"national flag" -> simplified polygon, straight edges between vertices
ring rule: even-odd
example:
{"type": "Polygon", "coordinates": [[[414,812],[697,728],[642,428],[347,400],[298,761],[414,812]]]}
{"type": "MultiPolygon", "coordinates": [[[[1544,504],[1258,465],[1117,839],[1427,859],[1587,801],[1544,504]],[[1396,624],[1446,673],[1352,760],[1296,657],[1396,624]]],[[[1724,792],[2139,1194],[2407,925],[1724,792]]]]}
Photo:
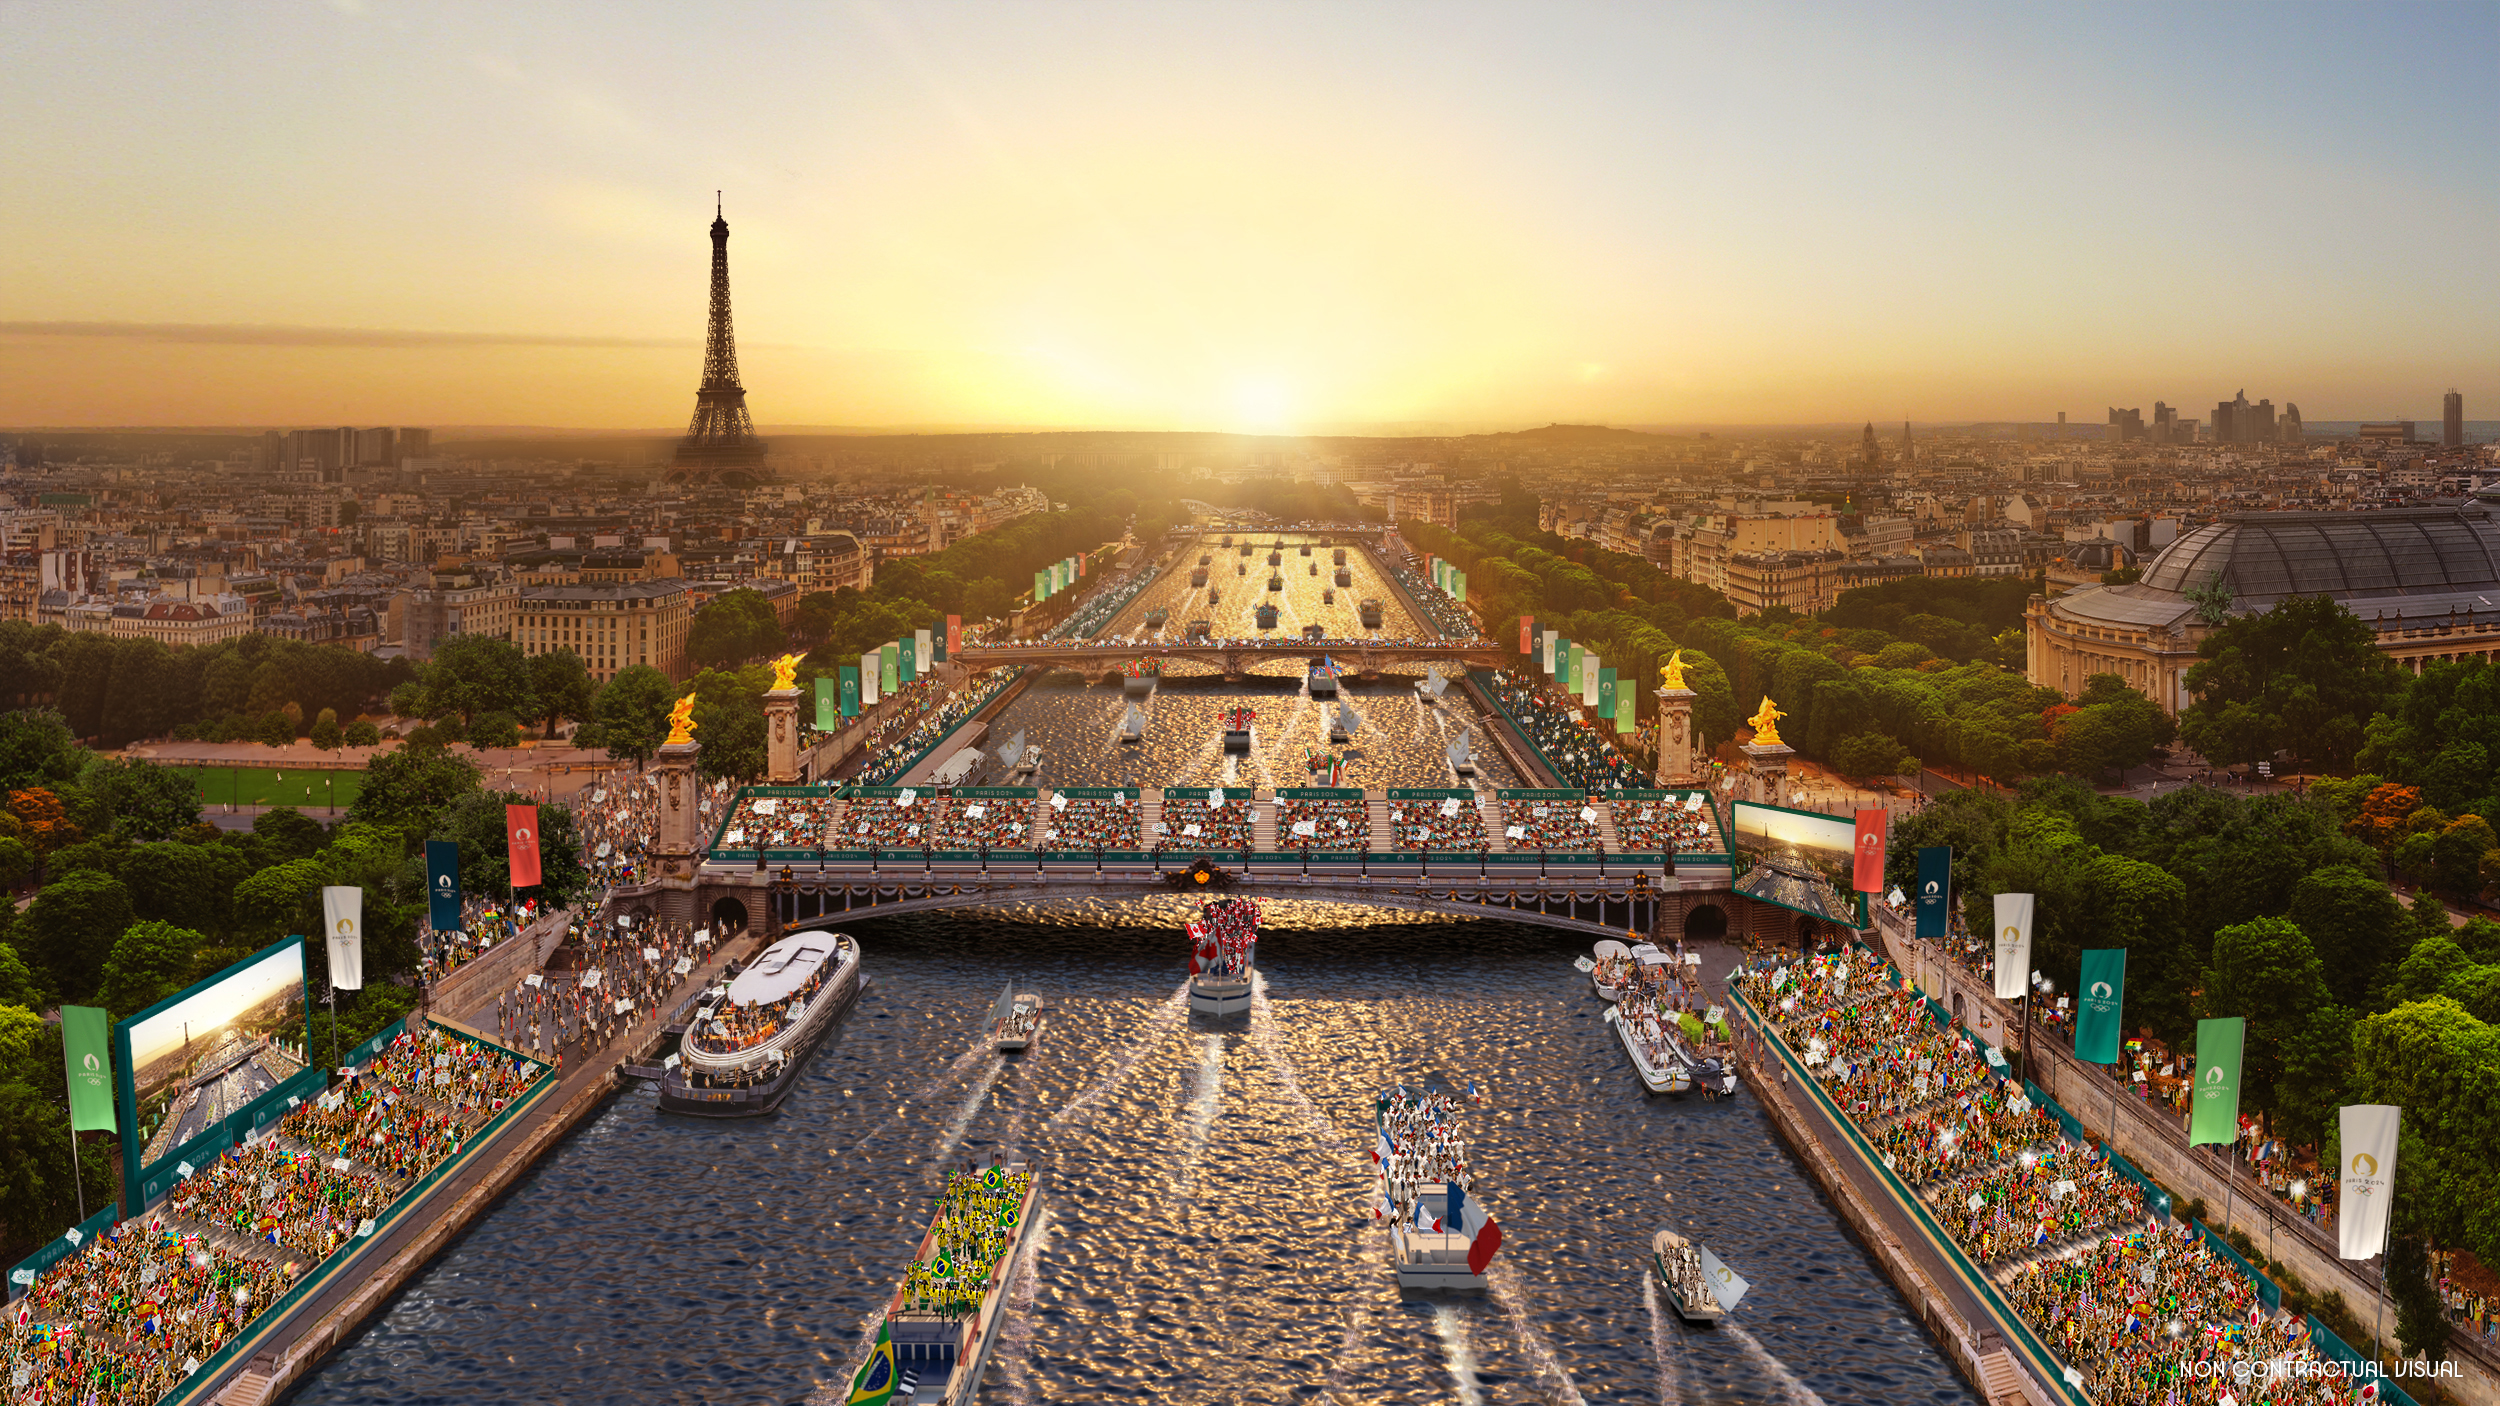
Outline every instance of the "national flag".
{"type": "Polygon", "coordinates": [[[1882,891],[1886,852],[1886,836],[1889,814],[1888,808],[1859,809],[1855,814],[1855,858],[1853,887],[1859,892],[1872,893],[1882,891]]]}
{"type": "Polygon", "coordinates": [[[1416,1230],[1437,1233],[1442,1229],[1442,1220],[1431,1215],[1428,1204],[1418,1198],[1413,1225],[1416,1230]]]}
{"type": "Polygon", "coordinates": [[[540,862],[538,822],[535,805],[507,805],[508,859],[511,888],[538,887],[542,881],[540,862]]]}
{"type": "Polygon", "coordinates": [[[1464,1189],[1453,1182],[1451,1189],[1451,1205],[1455,1230],[1469,1239],[1468,1264],[1470,1274],[1482,1275],[1501,1245],[1502,1238],[1500,1229],[1478,1202],[1465,1197],[1464,1189]]]}
{"type": "Polygon", "coordinates": [[[893,1396],[899,1377],[889,1325],[881,1324],[867,1361],[856,1376],[850,1393],[845,1399],[845,1406],[886,1406],[893,1396]]]}
{"type": "Polygon", "coordinates": [[[1384,1132],[1376,1132],[1376,1146],[1371,1156],[1376,1164],[1384,1164],[1392,1152],[1392,1148],[1384,1132]]]}
{"type": "Polygon", "coordinates": [[[1394,1209],[1385,1191],[1376,1192],[1372,1208],[1372,1216],[1375,1221],[1384,1221],[1389,1218],[1394,1209]]]}

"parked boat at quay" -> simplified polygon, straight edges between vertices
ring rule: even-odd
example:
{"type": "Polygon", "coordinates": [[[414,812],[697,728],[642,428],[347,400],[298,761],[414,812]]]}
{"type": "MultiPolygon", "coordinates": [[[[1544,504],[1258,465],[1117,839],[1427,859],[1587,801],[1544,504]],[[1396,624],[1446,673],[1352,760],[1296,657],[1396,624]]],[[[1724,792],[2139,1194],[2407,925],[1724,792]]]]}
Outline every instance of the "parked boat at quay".
{"type": "Polygon", "coordinates": [[[709,994],[691,1019],[677,1055],[661,1075],[658,1104],[662,1111],[709,1117],[757,1116],[774,1112],[795,1084],[804,1060],[856,998],[864,983],[859,946],[848,934],[814,929],[785,938],[763,951],[733,979],[709,994]]]}
{"type": "Polygon", "coordinates": [[[974,1400],[986,1362],[998,1339],[1013,1267],[1034,1223],[1043,1177],[1036,1162],[1018,1161],[988,1166],[964,1165],[947,1172],[929,1226],[893,1296],[867,1360],[854,1377],[847,1401],[965,1406],[974,1400]]]}
{"type": "Polygon", "coordinates": [[[1690,1091],[1693,1081],[1690,1069],[1680,1057],[1653,1013],[1635,1010],[1627,1003],[1607,1008],[1602,1018],[1611,1026],[1630,1057],[1637,1075],[1648,1092],[1680,1094],[1690,1091]]]}

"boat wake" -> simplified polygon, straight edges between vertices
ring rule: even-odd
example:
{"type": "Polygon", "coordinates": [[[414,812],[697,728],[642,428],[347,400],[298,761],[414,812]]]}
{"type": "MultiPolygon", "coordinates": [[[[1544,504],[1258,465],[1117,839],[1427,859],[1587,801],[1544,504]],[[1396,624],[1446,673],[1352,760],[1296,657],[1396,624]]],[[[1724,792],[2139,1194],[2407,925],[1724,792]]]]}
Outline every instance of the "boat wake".
{"type": "Polygon", "coordinates": [[[1252,1043],[1259,1051],[1273,1081],[1302,1116],[1307,1130],[1321,1147],[1342,1154],[1349,1152],[1332,1121],[1325,1116],[1302,1090],[1297,1076],[1281,1045],[1263,971],[1253,968],[1250,1029],[1252,1043]]]}
{"type": "Polygon", "coordinates": [[[1000,1367],[1012,1401],[1018,1406],[1029,1406],[1035,1398],[1030,1368],[1035,1328],[1032,1307],[1038,1295],[1039,1256],[1055,1226],[1049,1209],[1038,1209],[1029,1238],[1010,1282],[1006,1324],[999,1341],[1000,1367]]]}
{"type": "Polygon", "coordinates": [[[1827,1406],[1822,1398],[1804,1383],[1777,1357],[1744,1328],[1731,1322],[1721,1324],[1780,1388],[1785,1399],[1795,1406],[1827,1406]]]}
{"type": "Polygon", "coordinates": [[[1221,1035],[1210,1034],[1202,1037],[1203,1045],[1185,1129],[1185,1151],[1175,1179],[1175,1189],[1183,1198],[1190,1195],[1216,1120],[1221,1114],[1224,1065],[1224,1041],[1221,1035]]]}
{"type": "Polygon", "coordinates": [[[1493,1299],[1504,1311],[1522,1352],[1543,1376],[1549,1378],[1558,1391],[1556,1399],[1570,1406],[1584,1406],[1584,1399],[1545,1337],[1529,1321],[1516,1277],[1507,1263],[1497,1262],[1488,1268],[1487,1285],[1493,1299]]]}
{"type": "Polygon", "coordinates": [[[1138,1036],[1095,1081],[1050,1117],[1044,1124],[1044,1132],[1054,1131],[1065,1125],[1079,1124],[1097,1110],[1104,1100],[1124,1084],[1140,1062],[1168,1032],[1187,1017],[1189,984],[1185,979],[1171,996],[1150,1012],[1138,1036]]]}
{"type": "Polygon", "coordinates": [[[1458,1400],[1466,1406],[1475,1406],[1484,1399],[1477,1379],[1477,1365],[1465,1317],[1451,1304],[1438,1304],[1434,1311],[1434,1329],[1443,1346],[1448,1370],[1452,1378],[1458,1400]]]}
{"type": "Polygon", "coordinates": [[[1670,1327],[1659,1295],[1656,1277],[1645,1270],[1643,1274],[1644,1299],[1650,1321],[1651,1338],[1656,1369],[1658,1396],[1662,1406],[1676,1406],[1684,1400],[1682,1373],[1669,1348],[1670,1327]]]}
{"type": "Polygon", "coordinates": [[[910,1111],[952,1083],[974,1064],[986,1056],[996,1061],[995,1049],[985,1043],[970,1048],[950,1065],[907,1095],[879,1125],[852,1148],[850,1155],[856,1156],[885,1141],[892,1127],[910,1116],[910,1111]]]}
{"type": "Polygon", "coordinates": [[[931,1159],[941,1163],[960,1143],[1006,1067],[1004,1062],[994,1060],[965,1095],[932,1146],[931,1159]]]}

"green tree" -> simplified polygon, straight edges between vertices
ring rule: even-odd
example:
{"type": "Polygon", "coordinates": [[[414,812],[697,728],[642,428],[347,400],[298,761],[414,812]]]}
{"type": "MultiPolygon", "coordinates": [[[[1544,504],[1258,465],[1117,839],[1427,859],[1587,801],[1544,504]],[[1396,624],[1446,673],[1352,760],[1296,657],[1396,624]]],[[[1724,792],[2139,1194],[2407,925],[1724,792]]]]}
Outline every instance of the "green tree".
{"type": "Polygon", "coordinates": [[[501,712],[519,716],[534,716],[541,710],[532,690],[533,674],[529,658],[508,641],[480,635],[457,635],[438,644],[431,661],[419,668],[411,685],[393,695],[394,707],[404,714],[435,720],[454,715],[465,725],[482,713],[501,712]]]}
{"type": "Polygon", "coordinates": [[[477,749],[518,747],[520,740],[520,733],[517,719],[510,713],[497,711],[481,714],[472,721],[467,731],[468,744],[477,749]]]}
{"type": "Polygon", "coordinates": [[[349,807],[349,820],[388,826],[418,835],[430,832],[443,810],[481,789],[481,775],[475,763],[441,749],[412,743],[377,757],[370,763],[356,801],[349,807]]]}
{"type": "Polygon", "coordinates": [[[318,822],[292,807],[278,806],[266,810],[254,820],[252,831],[264,854],[273,860],[308,857],[318,852],[327,842],[327,829],[318,822]]]}
{"type": "Polygon", "coordinates": [[[568,647],[529,657],[531,689],[537,705],[531,719],[543,725],[544,735],[552,736],[563,719],[582,720],[590,718],[596,687],[583,660],[568,647]]]}
{"type": "Polygon", "coordinates": [[[2425,1355],[2434,1362],[2445,1358],[2451,1329],[2445,1307],[2432,1277],[2432,1267],[2424,1239],[2414,1235],[2393,1235],[2386,1254],[2385,1277],[2389,1293],[2397,1309],[2396,1334],[2406,1356],[2425,1355]]]}
{"type": "Polygon", "coordinates": [[[2175,724],[2157,705],[2128,686],[2115,674],[2093,674],[2077,701],[2077,711],[2064,717],[2054,735],[2060,766],[2073,773],[2093,778],[2112,770],[2121,772],[2149,761],[2175,734],[2175,724]]]}
{"type": "Polygon", "coordinates": [[[2338,1108],[2348,1101],[2355,1010],[2339,1004],[2320,1007],[2303,1013],[2296,1029],[2286,1038],[2282,1051],[2282,1070],[2272,1111],[2277,1132],[2288,1141],[2303,1146],[2319,1146],[2338,1108]]]}
{"type": "Polygon", "coordinates": [[[80,775],[79,788],[110,811],[114,833],[127,840],[164,840],[199,825],[202,809],[196,784],[182,774],[147,761],[97,757],[80,775]]]}
{"type": "Polygon", "coordinates": [[[0,1005],[11,1005],[34,1009],[49,1005],[48,995],[35,973],[11,945],[0,944],[0,1005]]]}
{"type": "Polygon", "coordinates": [[[132,920],[132,907],[126,887],[108,875],[85,870],[63,876],[40,891],[23,916],[19,932],[25,940],[20,953],[40,966],[45,986],[72,1003],[85,1003],[95,991],[114,941],[132,920]]]}
{"type": "Polygon", "coordinates": [[[687,657],[698,665],[710,667],[733,667],[784,649],[787,643],[771,603],[751,588],[737,588],[714,598],[698,610],[688,625],[687,657]]]}
{"type": "Polygon", "coordinates": [[[257,871],[235,888],[233,902],[237,917],[252,947],[287,935],[319,930],[318,894],[331,878],[326,866],[320,860],[308,857],[282,862],[257,871]]]}
{"type": "Polygon", "coordinates": [[[2180,735],[2199,753],[2220,764],[2263,760],[2281,751],[2326,769],[2345,770],[2362,746],[2368,719],[2400,691],[2400,676],[2392,660],[2377,648],[2374,630],[2330,597],[2290,597],[2266,612],[2232,618],[2199,643],[2200,662],[2190,670],[2185,683],[2198,700],[2180,715],[2180,735]]]}
{"type": "Polygon", "coordinates": [[[379,728],[369,720],[359,719],[347,725],[343,731],[342,740],[347,746],[374,746],[380,742],[379,728]]]}
{"type": "Polygon", "coordinates": [[[158,921],[145,920],[132,923],[117,939],[104,965],[98,1000],[120,1020],[179,992],[187,985],[194,955],[205,941],[200,933],[158,921]]]}
{"type": "Polygon", "coordinates": [[[316,717],[308,732],[308,740],[317,748],[324,750],[335,750],[343,744],[343,734],[334,709],[324,708],[316,717]]]}
{"type": "Polygon", "coordinates": [[[2307,935],[2285,918],[2262,918],[2222,929],[2214,935],[2211,964],[2205,975],[2201,1001],[2206,1014],[2216,1017],[2242,1016],[2247,1020],[2242,1087],[2256,1106],[2273,1108],[2279,1101],[2279,1089],[2293,1044],[2306,1031],[2308,1012],[2330,1004],[2323,968],[2307,935]]]}
{"type": "Polygon", "coordinates": [[[592,710],[600,739],[611,757],[641,765],[649,760],[663,744],[668,732],[667,718],[678,692],[663,672],[646,665],[631,665],[621,670],[597,693],[592,710]]]}
{"type": "Polygon", "coordinates": [[[2500,1034],[2445,997],[2434,997],[2360,1019],[2354,1029],[2351,1097],[2354,1102],[2392,1104],[2404,1109],[2395,1204],[2396,1232],[2427,1235],[2440,1244],[2465,1246],[2481,1257],[2500,1253],[2500,1102],[2500,1034]]]}
{"type": "Polygon", "coordinates": [[[761,668],[747,675],[708,668],[693,681],[697,702],[693,715],[702,749],[698,759],[698,773],[707,780],[750,781],[762,777],[768,763],[766,731],[761,698],[768,679],[761,668]]]}
{"type": "Polygon", "coordinates": [[[1861,780],[1878,776],[1904,774],[1916,769],[1918,762],[1899,742],[1879,732],[1868,730],[1844,737],[1830,749],[1828,759],[1830,766],[1844,775],[1861,780]]]}
{"type": "Polygon", "coordinates": [[[135,918],[157,920],[209,934],[224,934],[233,927],[232,892],[255,868],[252,857],[234,846],[164,842],[134,846],[115,871],[130,892],[135,918]]]}
{"type": "Polygon", "coordinates": [[[2484,857],[2500,846],[2500,834],[2480,815],[2463,815],[2445,825],[2429,845],[2430,876],[2437,889],[2468,901],[2482,890],[2481,868],[2484,857]]]}
{"type": "Polygon", "coordinates": [[[2336,1000],[2355,1009],[2366,1005],[2385,965],[2401,957],[2405,917],[2400,903],[2381,881],[2349,865],[2332,865],[2302,876],[2295,888],[2287,917],[2311,937],[2336,1000]]]}
{"type": "MultiPolygon", "coordinates": [[[[61,1105],[25,1082],[0,1082],[0,1232],[11,1246],[30,1250],[72,1226],[79,1202],[79,1178],[74,1174],[69,1132],[61,1105]]],[[[84,1160],[86,1205],[99,1207],[114,1193],[113,1159],[90,1148],[84,1160]]]]}
{"type": "Polygon", "coordinates": [[[0,788],[8,791],[57,787],[78,776],[87,755],[77,745],[64,717],[51,709],[25,709],[0,715],[0,788]]]}

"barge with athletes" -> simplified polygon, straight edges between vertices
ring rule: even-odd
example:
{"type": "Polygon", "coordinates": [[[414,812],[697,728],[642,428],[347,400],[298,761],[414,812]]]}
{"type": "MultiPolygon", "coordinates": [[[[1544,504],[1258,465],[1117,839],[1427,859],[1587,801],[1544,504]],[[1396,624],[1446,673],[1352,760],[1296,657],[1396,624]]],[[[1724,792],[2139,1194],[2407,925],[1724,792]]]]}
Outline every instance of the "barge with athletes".
{"type": "Polygon", "coordinates": [[[965,1164],[948,1171],[933,1209],[932,1220],[889,1304],[866,1362],[855,1375],[845,1405],[968,1406],[976,1394],[987,1359],[999,1336],[1014,1264],[1032,1230],[1043,1178],[1037,1162],[1018,1161],[984,1166],[965,1164]]]}

